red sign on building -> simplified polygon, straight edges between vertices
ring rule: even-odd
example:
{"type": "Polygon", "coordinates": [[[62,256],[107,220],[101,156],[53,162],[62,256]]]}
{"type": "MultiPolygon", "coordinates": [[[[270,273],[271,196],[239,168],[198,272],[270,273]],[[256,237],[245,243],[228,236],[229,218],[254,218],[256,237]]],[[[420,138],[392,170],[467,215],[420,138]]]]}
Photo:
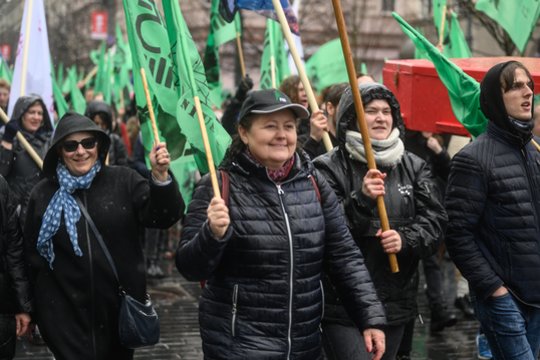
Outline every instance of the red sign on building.
{"type": "Polygon", "coordinates": [[[108,22],[108,15],[107,11],[93,11],[91,14],[91,38],[94,39],[102,40],[107,38],[108,22]]]}
{"type": "Polygon", "coordinates": [[[5,61],[10,61],[11,59],[11,46],[8,44],[0,44],[0,53],[3,59],[7,60],[5,61]]]}

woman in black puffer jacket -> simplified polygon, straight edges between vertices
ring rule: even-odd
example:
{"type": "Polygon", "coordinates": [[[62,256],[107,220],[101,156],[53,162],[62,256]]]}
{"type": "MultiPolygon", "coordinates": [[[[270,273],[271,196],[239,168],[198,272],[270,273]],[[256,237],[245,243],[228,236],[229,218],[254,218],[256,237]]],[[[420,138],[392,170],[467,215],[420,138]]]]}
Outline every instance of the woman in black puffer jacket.
{"type": "MultiPolygon", "coordinates": [[[[381,84],[363,84],[360,89],[365,110],[366,121],[378,169],[368,171],[363,144],[358,128],[351,88],[345,91],[339,103],[337,114],[337,134],[339,145],[330,152],[315,159],[314,164],[322,173],[336,193],[345,211],[353,237],[364,255],[369,272],[386,311],[389,325],[385,328],[387,351],[383,359],[394,359],[403,334],[404,326],[417,315],[416,295],[418,279],[417,271],[419,259],[434,254],[447,220],[446,214],[436,195],[434,179],[426,163],[414,154],[405,151],[401,138],[403,126],[398,102],[392,93],[381,84]],[[382,233],[376,205],[376,195],[384,195],[391,230],[382,233]],[[391,274],[388,258],[389,253],[396,253],[400,269],[399,273],[391,274]]],[[[326,277],[327,305],[323,327],[325,349],[330,359],[364,359],[365,355],[358,353],[361,334],[355,329],[341,305],[340,295],[335,292],[330,279],[326,277]]]]}
{"type": "Polygon", "coordinates": [[[287,96],[275,89],[254,91],[247,98],[240,112],[239,137],[234,140],[221,167],[227,173],[230,182],[224,199],[214,198],[209,176],[205,176],[197,186],[186,216],[176,259],[178,270],[190,280],[207,280],[200,302],[200,325],[205,359],[291,359],[316,360],[322,358],[320,324],[323,313],[323,291],[320,280],[323,268],[332,279],[354,323],[367,336],[368,349],[375,353],[375,359],[379,359],[385,349],[382,328],[386,323],[383,309],[377,297],[361,253],[355,245],[347,228],[342,211],[331,188],[312,166],[306,155],[296,151],[296,118],[307,115],[307,110],[299,104],[292,104],[287,96]]]}

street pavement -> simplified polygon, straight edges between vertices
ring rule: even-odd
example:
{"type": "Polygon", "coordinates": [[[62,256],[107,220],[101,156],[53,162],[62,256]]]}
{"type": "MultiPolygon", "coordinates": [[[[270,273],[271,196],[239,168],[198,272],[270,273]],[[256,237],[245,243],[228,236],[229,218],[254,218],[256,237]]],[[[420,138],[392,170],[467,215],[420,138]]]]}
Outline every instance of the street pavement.
{"type": "MultiPolygon", "coordinates": [[[[197,299],[200,293],[199,283],[188,282],[177,273],[172,260],[164,260],[162,265],[167,275],[164,279],[149,281],[149,290],[161,319],[161,338],[159,343],[153,347],[137,350],[135,354],[135,359],[168,360],[172,359],[199,360],[203,358],[198,326],[198,313],[197,299]]],[[[429,330],[429,312],[422,289],[424,284],[422,279],[418,297],[420,314],[424,323],[417,319],[413,343],[412,359],[419,360],[465,360],[476,359],[475,337],[478,326],[476,321],[466,319],[451,304],[450,309],[455,310],[459,320],[454,327],[446,329],[437,335],[430,335],[429,330]]],[[[17,360],[53,360],[53,357],[45,345],[34,345],[25,340],[19,340],[17,347],[17,360]]],[[[449,299],[454,299],[455,289],[453,278],[453,268],[449,260],[443,260],[443,268],[445,272],[445,287],[449,294],[449,299]]]]}

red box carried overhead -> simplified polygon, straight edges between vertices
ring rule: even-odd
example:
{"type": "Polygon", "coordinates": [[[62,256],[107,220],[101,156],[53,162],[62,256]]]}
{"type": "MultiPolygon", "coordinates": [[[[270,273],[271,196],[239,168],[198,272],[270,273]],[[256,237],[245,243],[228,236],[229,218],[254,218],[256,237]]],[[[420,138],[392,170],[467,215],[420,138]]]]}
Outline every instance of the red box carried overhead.
{"type": "MultiPolygon", "coordinates": [[[[400,103],[405,125],[409,130],[426,131],[437,133],[447,133],[459,135],[469,135],[453,114],[447,90],[440,80],[433,64],[429,60],[420,59],[416,60],[388,60],[385,64],[383,70],[383,82],[396,96],[400,103]]],[[[484,58],[451,59],[454,63],[472,77],[480,82],[488,70],[497,63],[513,60],[521,61],[530,71],[535,84],[535,91],[540,93],[540,58],[506,57],[491,57],[484,58]]]]}

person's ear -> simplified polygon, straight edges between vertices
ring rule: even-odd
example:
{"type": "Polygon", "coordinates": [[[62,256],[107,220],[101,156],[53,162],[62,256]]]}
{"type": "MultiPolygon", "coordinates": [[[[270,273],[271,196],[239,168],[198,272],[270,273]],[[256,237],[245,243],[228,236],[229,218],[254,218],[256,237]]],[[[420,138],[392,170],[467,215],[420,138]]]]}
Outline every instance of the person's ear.
{"type": "Polygon", "coordinates": [[[237,128],[238,133],[240,138],[243,143],[247,146],[248,142],[247,131],[245,128],[240,125],[237,128]]]}

